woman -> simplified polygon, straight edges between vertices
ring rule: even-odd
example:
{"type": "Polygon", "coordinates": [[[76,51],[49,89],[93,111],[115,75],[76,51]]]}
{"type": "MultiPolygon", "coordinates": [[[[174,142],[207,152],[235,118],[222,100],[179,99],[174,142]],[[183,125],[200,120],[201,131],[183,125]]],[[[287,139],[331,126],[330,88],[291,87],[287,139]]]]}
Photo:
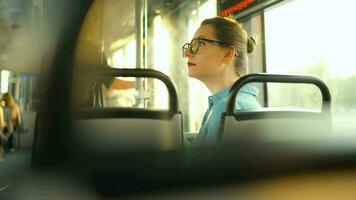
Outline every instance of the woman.
{"type": "Polygon", "coordinates": [[[21,123],[20,107],[15,103],[13,96],[9,93],[5,93],[3,96],[3,101],[5,102],[4,113],[5,120],[8,133],[7,134],[8,139],[5,150],[12,151],[13,151],[15,146],[14,139],[14,135],[21,123]]]}
{"type": "MultiPolygon", "coordinates": [[[[233,83],[246,73],[247,65],[248,61],[247,54],[252,53],[256,45],[254,39],[248,36],[246,32],[240,24],[234,20],[220,17],[215,17],[203,21],[195,33],[193,40],[189,43],[185,44],[182,49],[184,57],[189,58],[187,63],[189,70],[188,75],[199,80],[205,84],[212,94],[209,98],[209,108],[205,113],[199,133],[194,143],[199,144],[212,144],[216,143],[218,134],[221,115],[225,110],[228,96],[229,90],[233,83]]],[[[256,99],[257,93],[257,89],[249,85],[247,85],[242,88],[237,96],[236,107],[237,110],[246,109],[253,109],[261,107],[256,99]]]]}
{"type": "Polygon", "coordinates": [[[3,107],[5,106],[5,102],[3,101],[4,100],[0,101],[0,162],[4,161],[4,146],[7,141],[7,139],[4,133],[3,132],[5,127],[6,127],[3,107]]]}

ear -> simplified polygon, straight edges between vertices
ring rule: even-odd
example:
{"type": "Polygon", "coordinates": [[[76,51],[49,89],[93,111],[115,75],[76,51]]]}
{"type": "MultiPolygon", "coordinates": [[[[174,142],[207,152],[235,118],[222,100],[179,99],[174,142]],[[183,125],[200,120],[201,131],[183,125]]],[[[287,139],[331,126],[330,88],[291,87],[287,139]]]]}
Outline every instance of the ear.
{"type": "Polygon", "coordinates": [[[233,62],[235,57],[235,47],[231,46],[229,47],[227,47],[226,50],[224,58],[224,62],[227,63],[233,62]]]}

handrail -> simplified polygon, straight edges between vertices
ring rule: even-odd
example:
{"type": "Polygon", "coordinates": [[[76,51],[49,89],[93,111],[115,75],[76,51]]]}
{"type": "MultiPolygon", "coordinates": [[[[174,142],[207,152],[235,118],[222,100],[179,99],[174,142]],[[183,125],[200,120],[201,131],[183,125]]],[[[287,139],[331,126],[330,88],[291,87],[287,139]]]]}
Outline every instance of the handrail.
{"type": "Polygon", "coordinates": [[[296,83],[311,84],[315,85],[320,89],[322,96],[322,112],[326,113],[330,113],[331,109],[331,95],[328,86],[320,79],[314,76],[300,75],[294,75],[274,74],[261,73],[257,74],[249,74],[242,77],[237,80],[232,86],[229,92],[229,96],[226,108],[226,115],[233,115],[235,111],[235,105],[236,97],[238,93],[243,86],[248,83],[255,82],[262,82],[267,83],[265,82],[282,83],[296,83]]]}
{"type": "Polygon", "coordinates": [[[166,85],[169,95],[169,109],[171,112],[178,113],[178,101],[177,92],[174,85],[169,77],[163,73],[159,71],[153,69],[125,68],[111,68],[107,66],[97,66],[94,68],[92,67],[84,69],[82,68],[80,72],[85,74],[86,75],[96,78],[105,78],[118,77],[116,76],[123,77],[132,77],[151,78],[155,78],[160,80],[166,85]]]}

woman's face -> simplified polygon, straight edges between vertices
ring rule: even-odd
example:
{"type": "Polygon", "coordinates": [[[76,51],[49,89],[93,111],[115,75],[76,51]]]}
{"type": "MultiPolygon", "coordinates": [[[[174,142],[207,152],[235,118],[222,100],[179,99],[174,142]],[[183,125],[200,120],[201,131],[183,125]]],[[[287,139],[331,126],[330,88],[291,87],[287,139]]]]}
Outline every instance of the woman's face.
{"type": "MultiPolygon", "coordinates": [[[[207,81],[212,78],[219,76],[223,73],[224,69],[223,63],[225,54],[226,53],[225,49],[218,45],[202,40],[196,40],[192,43],[199,42],[199,48],[197,52],[193,53],[188,50],[184,53],[188,60],[187,64],[188,68],[188,76],[198,79],[202,81],[207,81]]],[[[214,35],[214,28],[210,25],[201,25],[197,30],[192,40],[199,38],[217,41],[214,35]]],[[[191,45],[194,46],[194,44],[191,45]]]]}

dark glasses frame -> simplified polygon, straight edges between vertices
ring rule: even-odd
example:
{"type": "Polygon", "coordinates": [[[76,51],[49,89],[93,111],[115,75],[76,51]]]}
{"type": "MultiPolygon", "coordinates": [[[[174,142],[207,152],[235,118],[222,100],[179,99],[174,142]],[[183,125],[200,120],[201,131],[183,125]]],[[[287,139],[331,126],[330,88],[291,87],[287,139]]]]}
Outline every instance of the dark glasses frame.
{"type": "Polygon", "coordinates": [[[186,51],[188,50],[193,54],[197,53],[199,51],[200,45],[203,43],[200,41],[204,41],[209,43],[212,44],[219,46],[226,46],[226,44],[225,43],[220,41],[214,40],[203,38],[196,38],[194,39],[189,43],[184,44],[182,47],[182,54],[184,58],[186,57],[185,54],[186,51]],[[192,48],[192,44],[194,41],[198,41],[198,45],[196,49],[195,50],[192,48]]]}

